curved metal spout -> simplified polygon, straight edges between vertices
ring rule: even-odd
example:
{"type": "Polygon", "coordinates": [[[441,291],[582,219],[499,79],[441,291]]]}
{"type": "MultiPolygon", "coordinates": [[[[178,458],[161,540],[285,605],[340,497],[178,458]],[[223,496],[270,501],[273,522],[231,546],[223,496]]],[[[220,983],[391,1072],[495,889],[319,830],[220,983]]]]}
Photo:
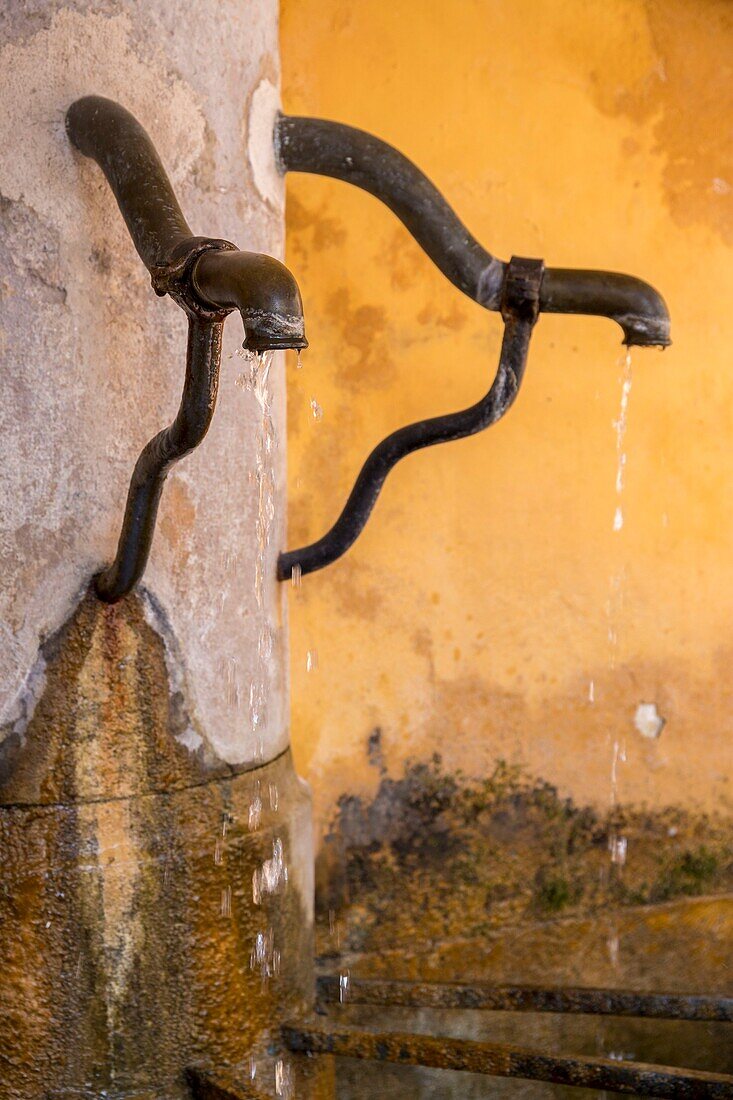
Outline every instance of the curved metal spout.
{"type": "Polygon", "coordinates": [[[99,163],[109,183],[141,259],[151,273],[154,288],[160,294],[170,293],[187,311],[217,312],[223,318],[235,308],[240,312],[246,330],[243,346],[249,350],[306,347],[302,303],[297,283],[287,268],[271,256],[239,251],[227,241],[194,236],[182,212],[162,164],[146,131],[129,111],[116,102],[99,96],[87,96],[73,103],[66,114],[67,135],[78,150],[99,163]]]}
{"type": "Polygon", "coordinates": [[[139,255],[150,272],[153,289],[160,295],[169,294],[185,311],[189,319],[186,378],[179,412],[173,424],[153,438],[142,451],[133,473],[115,563],[95,579],[97,594],[110,603],[126,595],[143,574],[152,541],[159,501],[166,476],[172,465],[202,442],[213,416],[217,397],[223,321],[236,308],[241,314],[245,330],[243,347],[253,351],[306,347],[302,304],[297,284],[288,269],[273,257],[238,250],[229,241],[193,235],[183,215],[162,164],[145,130],[124,107],[104,97],[88,96],[73,103],[65,118],[69,137],[79,151],[97,161],[110,184],[139,255]]]}
{"type": "Polygon", "coordinates": [[[263,254],[240,251],[210,250],[201,255],[192,268],[192,284],[201,301],[215,309],[223,307],[239,309],[245,330],[244,348],[253,351],[261,351],[273,349],[302,349],[308,346],[303,329],[303,310],[299,288],[289,269],[277,259],[263,254]]]}
{"type": "Polygon", "coordinates": [[[280,115],[275,128],[275,149],[281,171],[314,173],[342,180],[369,192],[390,208],[446,277],[464,293],[488,309],[499,310],[507,264],[494,257],[476,240],[430,180],[410,160],[391,145],[372,135],[351,126],[321,119],[280,115]]]}
{"type": "Polygon", "coordinates": [[[607,316],[621,327],[624,335],[623,343],[629,346],[654,347],[664,348],[670,345],[670,320],[666,305],[660,294],[651,285],[640,279],[623,274],[602,271],[558,268],[546,268],[541,295],[541,310],[550,313],[579,314],[607,316]]]}
{"type": "MultiPolygon", "coordinates": [[[[669,316],[663,299],[649,284],[632,277],[612,272],[546,268],[540,261],[522,261],[515,258],[508,264],[496,258],[476,240],[433,184],[408,158],[386,142],[356,128],[320,119],[280,115],[273,134],[280,170],[316,173],[339,179],[372,193],[394,212],[435,264],[458,289],[489,310],[501,310],[506,324],[502,361],[516,338],[516,318],[543,312],[605,315],[620,325],[627,345],[666,347],[669,343],[669,316]]],[[[369,456],[338,520],[324,537],[306,547],[280,555],[278,573],[282,580],[299,567],[302,574],[320,568],[344,554],[363,528],[388,473],[397,460],[413,450],[449,439],[456,439],[494,423],[508,408],[512,400],[502,400],[502,364],[494,384],[485,398],[471,409],[409,426],[385,439],[369,456]]]]}
{"type": "MultiPolygon", "coordinates": [[[[320,119],[282,115],[276,123],[275,146],[282,171],[310,172],[337,178],[368,191],[387,205],[398,217],[437,266],[456,287],[485,308],[499,311],[508,265],[490,254],[465,227],[447,201],[420,169],[394,147],[368,133],[343,124],[320,119]]],[[[633,277],[609,272],[547,268],[540,294],[540,312],[589,314],[609,317],[622,327],[625,344],[663,347],[669,344],[669,315],[662,297],[648,284],[633,277]]]]}

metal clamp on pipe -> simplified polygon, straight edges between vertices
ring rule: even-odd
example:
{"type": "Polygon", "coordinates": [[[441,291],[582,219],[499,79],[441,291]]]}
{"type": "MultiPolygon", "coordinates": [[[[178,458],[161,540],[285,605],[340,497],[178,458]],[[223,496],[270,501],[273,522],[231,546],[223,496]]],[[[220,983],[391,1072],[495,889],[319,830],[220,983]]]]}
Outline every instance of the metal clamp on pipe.
{"type": "Polygon", "coordinates": [[[239,310],[244,327],[243,348],[253,351],[306,347],[301,297],[296,282],[286,267],[272,256],[241,251],[228,241],[192,235],[161,162],[145,130],[124,107],[104,97],[91,96],[78,100],[69,109],[66,119],[67,133],[75,148],[99,163],[110,185],[140,257],[150,272],[153,288],[158,295],[169,294],[187,314],[189,323],[185,381],[179,411],[173,423],[149,441],[139,456],[131,480],[115,562],[95,578],[96,593],[106,602],[116,602],[130,592],[144,572],[151,546],[161,492],[170,468],[203,441],[213,416],[217,398],[223,322],[231,311],[239,310]]]}

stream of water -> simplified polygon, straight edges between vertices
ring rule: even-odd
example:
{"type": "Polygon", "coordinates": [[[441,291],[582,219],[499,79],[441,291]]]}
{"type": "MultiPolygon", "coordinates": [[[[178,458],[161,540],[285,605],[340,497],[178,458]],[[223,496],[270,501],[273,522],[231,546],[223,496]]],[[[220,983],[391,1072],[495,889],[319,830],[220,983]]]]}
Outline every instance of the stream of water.
{"type": "MultiPolygon", "coordinates": [[[[613,422],[616,443],[615,502],[612,531],[615,536],[621,536],[624,529],[624,491],[627,462],[626,441],[630,395],[633,382],[631,353],[629,348],[624,358],[621,376],[621,392],[618,416],[613,422]]],[[[612,674],[617,668],[619,653],[619,636],[626,594],[627,570],[624,560],[610,577],[607,610],[609,654],[609,667],[612,674]]],[[[621,734],[609,735],[611,750],[609,796],[609,811],[612,822],[618,804],[619,778],[620,769],[627,761],[626,739],[621,734]]],[[[621,876],[627,858],[628,841],[612,823],[608,840],[611,883],[614,876],[621,876]]],[[[619,967],[620,939],[617,921],[612,919],[608,930],[607,945],[609,959],[615,970],[619,967]]],[[[595,687],[591,682],[591,695],[595,687]]],[[[622,544],[618,551],[621,558],[622,544]]]]}

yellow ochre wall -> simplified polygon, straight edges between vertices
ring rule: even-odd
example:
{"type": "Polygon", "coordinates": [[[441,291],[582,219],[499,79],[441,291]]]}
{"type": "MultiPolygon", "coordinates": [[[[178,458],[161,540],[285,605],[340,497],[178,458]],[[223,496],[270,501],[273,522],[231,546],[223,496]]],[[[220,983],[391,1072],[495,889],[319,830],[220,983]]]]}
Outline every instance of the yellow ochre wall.
{"type": "MultiPolygon", "coordinates": [[[[623,364],[620,331],[608,320],[543,316],[534,333],[524,388],[505,421],[474,438],[420,452],[392,472],[363,536],[343,559],[290,593],[293,740],[299,768],[313,785],[318,822],[327,825],[342,793],[371,797],[384,774],[399,776],[407,760],[427,761],[438,751],[446,771],[485,776],[501,758],[558,787],[561,796],[609,810],[614,752],[619,803],[730,813],[733,728],[733,192],[732,137],[733,5],[725,0],[543,0],[525,5],[506,0],[283,0],[281,19],[284,109],[349,122],[394,143],[431,177],[478,239],[497,256],[542,256],[549,265],[606,268],[642,276],[664,293],[672,318],[672,349],[633,352],[622,529],[614,533],[616,442],[623,364]],[[644,739],[633,724],[639,702],[654,703],[667,722],[658,740],[644,739]],[[375,728],[381,732],[375,766],[369,766],[367,744],[375,728]],[[318,650],[318,669],[306,671],[307,650],[318,650]]],[[[287,185],[287,258],[303,289],[310,346],[300,372],[289,359],[289,545],[298,546],[321,535],[336,517],[368,451],[388,432],[413,420],[461,408],[484,393],[496,367],[502,324],[447,283],[390,212],[371,197],[336,181],[293,175],[287,185]],[[323,407],[321,421],[311,416],[312,397],[323,407]]]]}

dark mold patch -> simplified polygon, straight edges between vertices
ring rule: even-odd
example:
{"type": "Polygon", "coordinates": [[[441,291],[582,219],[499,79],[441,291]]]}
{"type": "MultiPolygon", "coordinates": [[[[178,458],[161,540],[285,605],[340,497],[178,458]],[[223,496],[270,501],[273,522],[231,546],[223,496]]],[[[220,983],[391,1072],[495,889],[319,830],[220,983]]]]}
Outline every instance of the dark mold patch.
{"type": "MultiPolygon", "coordinates": [[[[652,812],[642,808],[618,807],[607,816],[560,796],[553,786],[501,761],[483,781],[445,772],[437,755],[428,763],[411,763],[398,780],[384,775],[371,802],[347,793],[340,797],[336,814],[322,845],[317,864],[317,909],[325,930],[327,913],[338,912],[342,928],[341,947],[348,952],[371,952],[387,941],[394,947],[480,936],[504,928],[560,917],[583,917],[625,908],[720,893],[733,889],[733,831],[728,821],[670,808],[652,812]],[[628,859],[623,865],[611,861],[611,847],[625,840],[628,859]]],[[[368,759],[382,768],[380,730],[369,735],[368,759]]],[[[324,934],[321,946],[326,953],[333,950],[332,939],[324,934]]]]}

